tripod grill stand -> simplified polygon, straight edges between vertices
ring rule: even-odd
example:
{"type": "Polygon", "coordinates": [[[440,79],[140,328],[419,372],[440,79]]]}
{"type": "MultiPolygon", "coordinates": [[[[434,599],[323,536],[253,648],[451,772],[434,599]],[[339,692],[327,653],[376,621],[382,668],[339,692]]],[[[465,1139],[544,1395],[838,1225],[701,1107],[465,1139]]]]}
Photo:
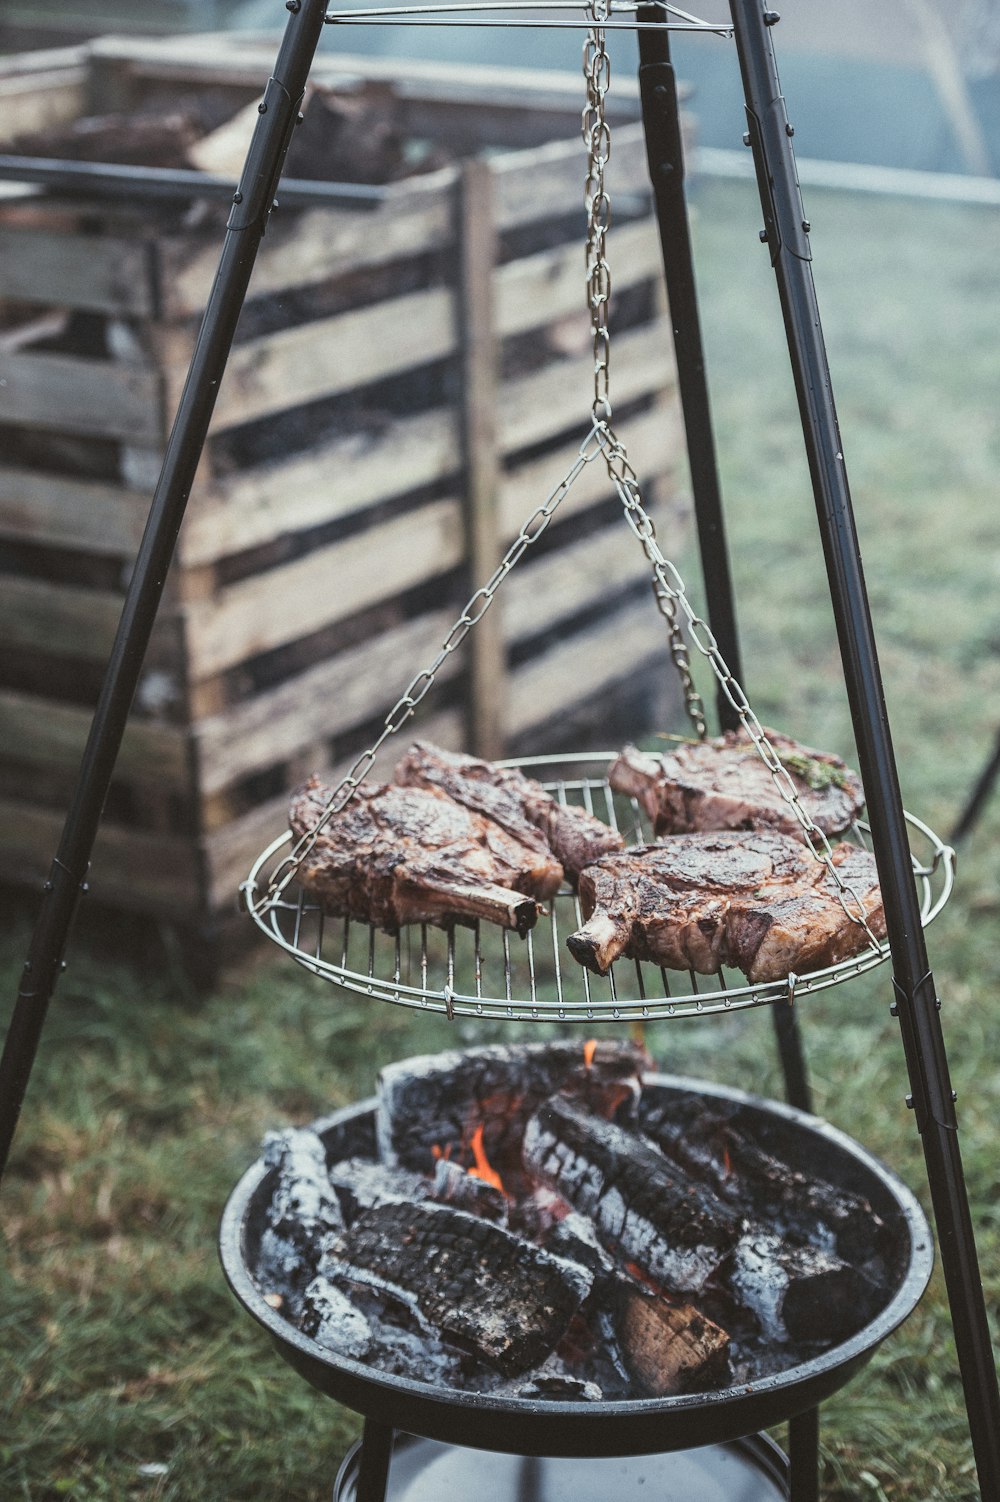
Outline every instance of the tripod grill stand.
{"type": "MultiPolygon", "coordinates": [[[[895,995],[916,1123],[921,1133],[982,1497],[1000,1499],[1000,1402],[959,1148],[956,1118],[937,1000],[925,946],[840,437],[810,266],[811,251],[769,31],[779,17],[756,0],[731,0],[733,25],[764,222],[761,238],[768,247],[783,313],[885,910],[895,995]]],[[[323,0],[286,0],[289,19],[230,215],[222,255],[165,457],[84,756],[78,786],[49,878],[0,1066],[0,1169],[5,1164],[79,896],[84,888],[94,839],[181,521],[322,28],[327,20],[323,0]]],[[[650,3],[638,9],[643,113],[670,299],[710,620],[726,661],[737,672],[738,650],[685,212],[675,80],[669,58],[669,28],[710,29],[672,8],[650,3]]],[[[815,1498],[815,1416],[793,1421],[792,1450],[794,1502],[815,1498]]],[[[791,1008],[774,1008],[789,1095],[795,1104],[808,1105],[808,1089],[791,1008]]]]}

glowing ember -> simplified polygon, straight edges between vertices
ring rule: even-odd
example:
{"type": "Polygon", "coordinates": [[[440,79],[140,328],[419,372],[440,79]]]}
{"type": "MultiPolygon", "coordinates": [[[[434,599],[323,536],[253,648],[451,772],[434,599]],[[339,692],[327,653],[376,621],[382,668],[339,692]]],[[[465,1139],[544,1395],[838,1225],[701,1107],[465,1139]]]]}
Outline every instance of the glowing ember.
{"type": "Polygon", "coordinates": [[[474,1166],[468,1170],[470,1176],[481,1179],[500,1191],[505,1192],[502,1180],[490,1164],[483,1146],[484,1125],[481,1123],[472,1135],[470,1144],[474,1159],[474,1166]]]}

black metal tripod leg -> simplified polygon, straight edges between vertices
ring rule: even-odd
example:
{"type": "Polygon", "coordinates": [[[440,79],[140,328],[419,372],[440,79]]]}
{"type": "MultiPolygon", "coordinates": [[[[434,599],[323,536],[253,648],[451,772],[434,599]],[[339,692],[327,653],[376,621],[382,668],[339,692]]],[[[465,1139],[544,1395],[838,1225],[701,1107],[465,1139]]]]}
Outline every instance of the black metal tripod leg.
{"type": "Polygon", "coordinates": [[[394,1434],[393,1427],[367,1417],[364,1426],[355,1498],[355,1502],[385,1502],[387,1492],[394,1434]]]}
{"type": "MultiPolygon", "coordinates": [[[[665,28],[639,30],[639,77],[643,124],[670,312],[709,622],[729,671],[742,683],[742,670],[708,389],[684,183],[684,166],[677,83],[669,52],[669,34],[665,28]]],[[[722,729],[737,728],[740,718],[720,687],[716,690],[719,719],[722,729]]],[[[641,22],[663,21],[664,13],[659,4],[640,5],[637,19],[641,22]]]]}
{"type": "MultiPolygon", "coordinates": [[[[684,182],[685,174],[677,81],[670,59],[668,30],[663,28],[639,30],[639,82],[648,164],[653,191],[671,320],[709,622],[729,671],[742,685],[743,673],[718,471],[684,182]]],[[[791,1007],[771,1010],[788,1103],[810,1111],[811,1099],[797,1016],[791,1007]]],[[[739,715],[720,685],[716,690],[720,728],[738,729],[739,715]]],[[[640,6],[637,19],[645,23],[664,19],[662,8],[654,3],[640,6]]]]}
{"type": "Polygon", "coordinates": [[[788,1431],[789,1461],[789,1502],[819,1502],[819,1410],[815,1408],[793,1417],[789,1422],[788,1431]]]}
{"type": "Polygon", "coordinates": [[[82,762],[77,785],[48,881],[0,1064],[0,1176],[6,1164],[48,1008],[87,870],[114,767],[176,541],[255,260],[324,21],[325,0],[294,0],[274,70],[259,107],[260,113],[229,220],[223,250],[157,484],[82,762]]]}
{"type": "Polygon", "coordinates": [[[809,223],[804,219],[791,145],[791,131],[780,90],[769,30],[779,15],[762,9],[762,0],[730,0],[767,242],[778,286],[859,757],[893,963],[896,1004],[916,1121],[921,1135],[982,1498],[1000,1498],[1000,1398],[963,1170],[938,1001],[928,963],[850,493],[810,264],[809,223]]]}

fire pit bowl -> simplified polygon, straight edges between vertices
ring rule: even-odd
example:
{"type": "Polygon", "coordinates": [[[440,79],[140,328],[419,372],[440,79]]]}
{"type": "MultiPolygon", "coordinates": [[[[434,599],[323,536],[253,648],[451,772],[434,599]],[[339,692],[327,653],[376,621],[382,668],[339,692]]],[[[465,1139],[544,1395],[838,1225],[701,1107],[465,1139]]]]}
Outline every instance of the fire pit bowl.
{"type": "MultiPolygon", "coordinates": [[[[573,1402],[461,1391],[387,1374],[334,1352],[303,1334],[268,1303],[253,1274],[276,1173],[261,1158],[243,1175],[226,1204],[220,1231],[220,1254],[225,1275],[238,1301],[268,1331],[282,1356],[317,1389],[366,1417],[414,1435],[473,1448],[524,1455],[580,1457],[643,1455],[732,1441],[807,1411],[848,1382],[881,1343],[912,1312],[927,1286],[933,1263],[932,1233],[917,1200],[895,1175],[848,1136],[820,1120],[780,1103],[704,1082],[657,1074],[644,1079],[644,1096],[696,1095],[708,1103],[724,1104],[746,1130],[777,1150],[789,1165],[867,1198],[890,1230],[889,1284],[882,1306],[860,1331],[817,1356],[755,1381],[715,1391],[625,1401],[573,1402]]],[[[313,1123],[332,1161],[351,1155],[375,1157],[375,1101],[367,1099],[313,1123]]]]}

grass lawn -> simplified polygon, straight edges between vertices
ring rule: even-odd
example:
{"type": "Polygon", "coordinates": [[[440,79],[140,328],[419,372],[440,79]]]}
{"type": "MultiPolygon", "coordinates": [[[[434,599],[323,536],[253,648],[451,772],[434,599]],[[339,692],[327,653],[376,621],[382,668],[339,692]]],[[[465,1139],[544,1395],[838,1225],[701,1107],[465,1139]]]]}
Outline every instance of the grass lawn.
{"type": "MultiPolygon", "coordinates": [[[[275,959],[199,999],[169,963],[144,972],[75,943],[44,1039],[3,1198],[5,1237],[0,1291],[0,1498],[157,1499],[161,1502],[316,1502],[329,1498],[336,1465],[359,1425],[287,1369],[226,1292],[213,1248],[220,1208],[267,1126],[311,1118],[370,1090],[378,1066],[407,1052],[495,1039],[501,1027],[422,1017],[344,996],[275,959]]],[[[995,477],[1000,465],[1000,281],[996,274],[997,211],[814,192],[808,196],[817,276],[907,807],[946,833],[1000,724],[1000,542],[995,477]]],[[[694,195],[699,272],[749,689],[761,718],[822,747],[854,753],[776,298],[751,186],[704,181],[694,195]]],[[[822,1410],[826,1502],[967,1502],[977,1496],[940,1275],[928,1298],[864,1373],[822,1410]]],[[[1000,1211],[995,1134],[1000,1105],[998,795],[963,852],[957,896],[930,933],[990,1310],[1000,1291],[1000,1211]]],[[[801,1010],[819,1110],[883,1158],[927,1199],[885,968],[863,982],[807,999],[801,1010]]],[[[768,1018],[746,1014],[711,1023],[657,1024],[648,1040],[661,1065],[779,1094],[768,1018]]],[[[29,933],[13,921],[2,941],[4,1006],[12,994],[29,933]]]]}

